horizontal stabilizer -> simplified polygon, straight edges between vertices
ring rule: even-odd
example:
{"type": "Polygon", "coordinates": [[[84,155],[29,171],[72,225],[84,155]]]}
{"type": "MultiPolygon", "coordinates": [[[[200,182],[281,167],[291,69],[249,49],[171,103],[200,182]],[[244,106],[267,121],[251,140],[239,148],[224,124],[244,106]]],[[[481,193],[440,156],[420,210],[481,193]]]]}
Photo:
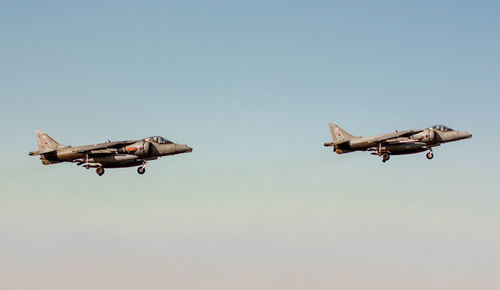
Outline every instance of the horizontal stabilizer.
{"type": "Polygon", "coordinates": [[[40,155],[50,153],[58,151],[54,149],[45,149],[47,150],[43,150],[33,151],[29,152],[29,155],[32,156],[40,155]]]}

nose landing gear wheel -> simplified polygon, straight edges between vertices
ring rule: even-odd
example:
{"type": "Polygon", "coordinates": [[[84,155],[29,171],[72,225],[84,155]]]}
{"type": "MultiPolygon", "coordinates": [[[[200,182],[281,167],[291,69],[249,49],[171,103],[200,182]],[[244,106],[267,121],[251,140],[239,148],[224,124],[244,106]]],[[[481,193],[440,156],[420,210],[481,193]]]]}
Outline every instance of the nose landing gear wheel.
{"type": "Polygon", "coordinates": [[[427,159],[429,159],[429,160],[433,158],[433,152],[428,152],[426,155],[427,159]]]}
{"type": "Polygon", "coordinates": [[[99,167],[96,169],[96,173],[100,176],[101,176],[103,175],[105,171],[103,167],[99,167]]]}
{"type": "Polygon", "coordinates": [[[141,173],[141,175],[145,173],[145,168],[146,167],[142,166],[138,168],[137,171],[140,175],[141,173]]]}
{"type": "Polygon", "coordinates": [[[384,162],[384,163],[390,159],[390,155],[388,153],[384,153],[382,156],[382,162],[384,162]]]}

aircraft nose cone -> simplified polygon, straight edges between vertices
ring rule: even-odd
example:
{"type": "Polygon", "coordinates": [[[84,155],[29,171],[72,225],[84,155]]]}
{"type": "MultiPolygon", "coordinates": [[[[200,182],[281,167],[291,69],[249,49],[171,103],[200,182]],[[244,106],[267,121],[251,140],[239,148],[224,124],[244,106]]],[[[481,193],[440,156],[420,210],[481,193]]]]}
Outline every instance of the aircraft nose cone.
{"type": "Polygon", "coordinates": [[[187,145],[183,144],[176,144],[176,151],[182,153],[188,152],[192,152],[193,149],[187,145]]]}
{"type": "Polygon", "coordinates": [[[465,131],[462,131],[458,133],[458,137],[461,139],[467,139],[472,137],[472,134],[469,133],[465,131]]]}

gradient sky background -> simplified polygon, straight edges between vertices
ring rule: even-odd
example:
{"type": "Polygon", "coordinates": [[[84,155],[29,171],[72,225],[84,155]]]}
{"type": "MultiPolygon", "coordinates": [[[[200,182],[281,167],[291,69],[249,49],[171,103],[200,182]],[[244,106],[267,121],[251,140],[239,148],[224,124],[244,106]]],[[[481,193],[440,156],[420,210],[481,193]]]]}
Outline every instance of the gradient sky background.
{"type": "Polygon", "coordinates": [[[500,2],[494,1],[94,1],[5,1],[0,4],[0,126],[4,156],[0,174],[0,289],[432,289],[500,289],[500,200],[498,184],[500,173],[500,2]],[[139,176],[134,168],[107,171],[103,177],[70,164],[46,166],[26,153],[36,149],[34,129],[42,129],[62,144],[77,145],[158,135],[193,146],[194,152],[150,162],[145,176],[139,176]],[[321,145],[330,139],[327,122],[335,122],[354,135],[369,135],[442,123],[472,133],[474,138],[436,148],[432,162],[423,154],[393,157],[387,164],[368,154],[358,153],[339,156],[321,145]]]}

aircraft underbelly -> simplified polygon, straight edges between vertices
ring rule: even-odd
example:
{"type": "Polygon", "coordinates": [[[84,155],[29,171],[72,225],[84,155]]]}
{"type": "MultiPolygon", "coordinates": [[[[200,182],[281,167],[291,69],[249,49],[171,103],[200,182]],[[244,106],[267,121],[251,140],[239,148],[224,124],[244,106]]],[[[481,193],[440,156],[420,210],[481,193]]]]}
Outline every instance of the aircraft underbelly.
{"type": "Polygon", "coordinates": [[[135,165],[138,161],[138,156],[130,154],[114,154],[116,155],[94,156],[91,158],[89,158],[89,162],[92,163],[99,163],[103,165],[103,167],[119,167],[124,166],[122,167],[132,166],[129,164],[133,164],[135,165]]]}
{"type": "Polygon", "coordinates": [[[390,152],[390,154],[394,155],[411,154],[426,151],[427,149],[426,147],[422,147],[422,145],[418,144],[413,144],[409,143],[405,144],[385,145],[386,150],[390,152]]]}
{"type": "Polygon", "coordinates": [[[83,153],[68,151],[63,151],[61,152],[57,152],[57,159],[59,160],[66,161],[70,161],[70,162],[76,159],[83,158],[85,158],[86,155],[83,153]]]}

